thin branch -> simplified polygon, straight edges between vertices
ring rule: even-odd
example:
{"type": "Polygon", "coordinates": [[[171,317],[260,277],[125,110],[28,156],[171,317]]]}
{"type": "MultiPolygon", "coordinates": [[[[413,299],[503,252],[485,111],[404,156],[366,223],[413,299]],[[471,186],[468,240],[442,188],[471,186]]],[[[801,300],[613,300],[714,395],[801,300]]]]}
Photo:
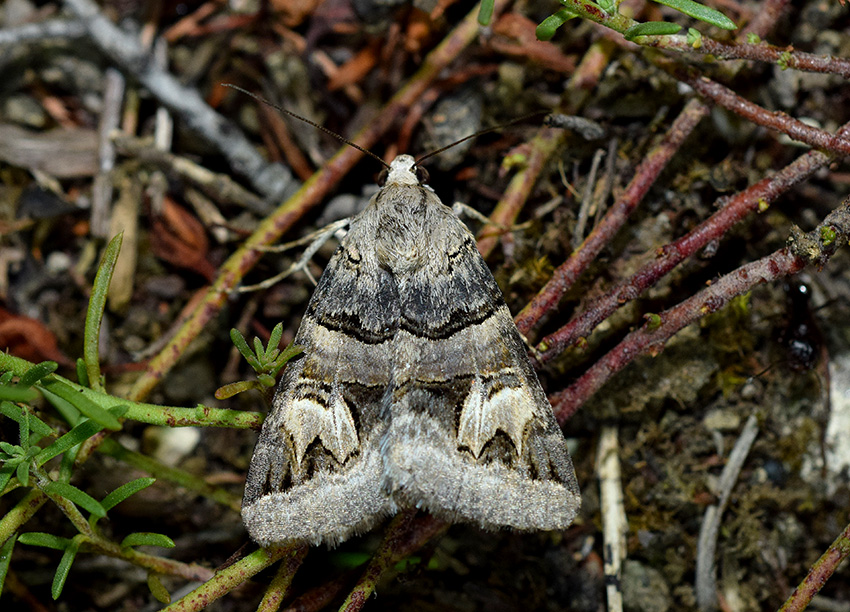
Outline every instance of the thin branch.
{"type": "Polygon", "coordinates": [[[718,536],[722,517],[726,509],[734,486],[758,432],[758,425],[755,415],[750,415],[732,451],[722,472],[717,488],[719,502],[706,508],[698,539],[696,566],[695,590],[698,608],[704,611],[717,609],[715,556],[718,536]]]}
{"type": "Polygon", "coordinates": [[[32,489],[26,496],[0,518],[0,547],[19,530],[41,507],[48,499],[47,495],[36,489],[32,489]]]}
{"type": "Polygon", "coordinates": [[[850,556],[850,524],[848,524],[840,535],[814,564],[805,578],[796,588],[780,609],[779,612],[803,612],[811,602],[814,597],[839,566],[843,560],[850,556]]]}
{"type": "Polygon", "coordinates": [[[834,134],[808,125],[780,111],[770,111],[744,98],[725,86],[702,75],[692,67],[685,67],[663,58],[656,58],[654,63],[680,81],[688,85],[702,96],[753,123],[785,134],[792,139],[809,145],[815,148],[843,154],[850,154],[850,139],[840,133],[834,134]]]}
{"type": "Polygon", "coordinates": [[[172,74],[159,68],[153,56],[138,40],[119,28],[100,12],[98,5],[91,0],[62,0],[65,8],[84,22],[90,38],[103,52],[146,88],[193,131],[214,146],[227,160],[235,172],[249,180],[257,191],[267,197],[279,199],[286,191],[291,192],[294,182],[291,172],[279,164],[269,164],[237,126],[214,111],[201,97],[196,89],[184,85],[172,74]]]}
{"type": "Polygon", "coordinates": [[[544,316],[557,307],[560,300],[587,267],[591,264],[602,249],[606,246],[632,213],[671,158],[677,152],[693,129],[708,112],[709,108],[698,100],[690,100],[683,109],[662,140],[639,165],[634,176],[620,198],[608,211],[591,233],[564,263],[555,270],[552,277],[534,298],[515,318],[520,332],[527,335],[544,316]]]}
{"type": "Polygon", "coordinates": [[[369,597],[373,593],[379,579],[397,562],[419,549],[430,540],[448,528],[450,524],[429,515],[414,518],[415,510],[401,512],[391,523],[380,548],[373,556],[363,575],[340,608],[340,612],[356,612],[362,609],[369,597]]]}
{"type": "Polygon", "coordinates": [[[172,174],[197,186],[208,196],[219,202],[240,206],[265,217],[271,210],[266,202],[240,185],[226,174],[216,173],[188,159],[157,148],[151,139],[130,137],[123,134],[113,134],[114,144],[121,154],[136,158],[145,163],[154,165],[164,171],[172,174]]]}
{"type": "Polygon", "coordinates": [[[794,69],[811,72],[833,74],[850,79],[850,59],[828,55],[817,55],[795,50],[791,47],[782,48],[762,42],[756,43],[745,43],[727,44],[703,36],[698,47],[687,43],[687,37],[678,35],[676,36],[646,37],[646,42],[640,41],[645,45],[659,48],[710,55],[719,60],[742,59],[781,65],[785,69],[794,69]]]}
{"type": "Polygon", "coordinates": [[[97,448],[101,452],[117,460],[141,470],[158,479],[166,480],[191,492],[196,493],[232,510],[238,514],[241,509],[241,498],[231,493],[224,488],[211,485],[203,478],[181,469],[164,464],[150,456],[127,449],[119,442],[111,438],[104,438],[97,448]]]}
{"type": "MultiPolygon", "coordinates": [[[[524,167],[513,177],[503,196],[493,211],[490,218],[491,224],[496,227],[509,227],[513,225],[546,163],[565,141],[567,135],[562,131],[542,128],[529,144],[528,160],[524,167]]],[[[568,108],[562,110],[568,114],[573,114],[588,99],[590,91],[596,86],[615,48],[609,41],[601,40],[593,44],[585,54],[566,86],[567,90],[575,92],[574,98],[568,108]]],[[[491,232],[485,230],[478,236],[478,249],[486,259],[498,243],[498,237],[491,232]]]]}
{"type": "Polygon", "coordinates": [[[838,248],[846,244],[850,233],[850,198],[826,217],[816,229],[806,234],[798,230],[792,231],[788,246],[754,262],[743,266],[713,282],[710,286],[688,299],[660,314],[660,324],[651,326],[650,321],[640,329],[629,334],[616,346],[599,360],[567,389],[554,395],[551,399],[559,421],[563,423],[612,376],[639,355],[660,353],[669,339],[682,328],[723,307],[734,297],[749,291],[756,286],[795,274],[809,264],[824,265],[838,248]]]}
{"type": "Polygon", "coordinates": [[[134,565],[151,570],[159,574],[173,575],[189,580],[208,580],[214,576],[212,570],[193,563],[185,563],[171,559],[143,553],[131,547],[123,547],[101,535],[82,515],[76,505],[64,497],[49,493],[45,493],[59,508],[72,523],[82,536],[87,545],[99,553],[126,561],[134,565]]]}
{"type": "Polygon", "coordinates": [[[223,596],[259,572],[285,556],[295,556],[303,554],[301,546],[293,545],[276,545],[265,549],[261,548],[228,567],[221,569],[203,584],[176,602],[162,609],[162,612],[196,612],[207,607],[211,603],[223,596]]]}
{"type": "Polygon", "coordinates": [[[37,42],[54,39],[71,40],[82,38],[86,35],[86,27],[82,20],[55,19],[38,23],[27,24],[10,28],[0,29],[0,47],[9,46],[15,46],[32,42],[37,42]]]}
{"type": "Polygon", "coordinates": [[[281,563],[276,574],[265,593],[256,612],[276,612],[279,608],[285,597],[293,579],[298,569],[309,551],[309,547],[305,545],[299,547],[281,563]]]}
{"type": "Polygon", "coordinates": [[[616,426],[606,425],[601,429],[597,450],[596,471],[598,475],[600,492],[600,506],[602,518],[604,570],[608,612],[623,612],[622,576],[621,565],[627,554],[627,539],[628,525],[625,510],[619,453],[618,430],[616,426]]]}
{"type": "MultiPolygon", "coordinates": [[[[754,211],[762,210],[782,194],[834,160],[836,156],[814,151],[809,151],[772,176],[761,180],[735,196],[720,198],[714,205],[719,210],[686,235],[671,243],[660,248],[656,259],[643,267],[627,280],[593,301],[592,305],[564,326],[541,340],[537,348],[541,362],[547,362],[575,343],[588,336],[596,326],[623,305],[635,299],[664,276],[677,265],[703,248],[710,242],[721,238],[729,229],[754,211]]],[[[843,134],[850,133],[850,124],[846,124],[838,133],[843,134]]]]}
{"type": "MultiPolygon", "coordinates": [[[[186,426],[203,426],[230,427],[259,430],[264,416],[260,413],[214,408],[201,405],[191,408],[165,406],[131,401],[84,387],[70,380],[55,374],[52,374],[43,381],[57,381],[67,385],[86,398],[106,410],[115,406],[126,406],[127,410],[122,417],[150,424],[173,427],[186,426]]],[[[33,363],[0,351],[0,372],[11,372],[18,377],[32,369],[33,363]]]]}
{"type": "Polygon", "coordinates": [[[483,257],[487,258],[497,244],[502,232],[490,227],[510,227],[514,225],[519,214],[547,161],[561,146],[565,140],[565,132],[560,129],[543,127],[529,143],[529,149],[523,168],[515,174],[501,199],[490,216],[490,226],[486,227],[479,233],[478,248],[483,257]]]}

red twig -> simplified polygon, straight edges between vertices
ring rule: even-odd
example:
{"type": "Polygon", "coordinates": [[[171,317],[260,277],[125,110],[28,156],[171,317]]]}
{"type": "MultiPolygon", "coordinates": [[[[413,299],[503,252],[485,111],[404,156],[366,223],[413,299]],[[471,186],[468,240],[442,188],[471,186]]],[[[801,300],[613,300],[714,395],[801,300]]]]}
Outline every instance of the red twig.
{"type": "Polygon", "coordinates": [[[850,140],[839,133],[834,135],[820,129],[808,125],[782,112],[769,111],[737,94],[732,90],[700,74],[694,68],[687,68],[664,59],[658,58],[655,63],[677,79],[693,88],[700,95],[754,123],[785,134],[794,140],[808,144],[813,147],[850,155],[850,140]]]}
{"type": "MultiPolygon", "coordinates": [[[[491,214],[489,219],[495,227],[509,227],[514,224],[534,185],[548,160],[565,140],[564,130],[543,127],[539,130],[537,134],[529,144],[529,150],[524,168],[513,177],[503,196],[491,214]]],[[[500,236],[499,232],[488,226],[483,228],[478,237],[478,249],[486,259],[498,243],[500,236]]]]}
{"type": "MultiPolygon", "coordinates": [[[[601,297],[593,300],[593,305],[563,327],[541,340],[537,347],[541,362],[547,362],[580,339],[587,336],[596,326],[624,304],[636,298],[645,290],[653,285],[679,263],[704,247],[710,242],[721,237],[733,226],[750,213],[768,204],[790,188],[808,177],[831,161],[834,157],[814,150],[803,155],[771,177],[765,178],[735,196],[719,199],[717,212],[680,239],[659,249],[659,257],[639,270],[630,278],[601,297]]],[[[850,124],[846,124],[838,133],[850,133],[850,124]]]]}
{"type": "MultiPolygon", "coordinates": [[[[529,144],[528,161],[524,168],[513,177],[503,196],[492,213],[490,219],[495,226],[508,227],[513,225],[523,205],[527,200],[536,181],[545,164],[563,142],[566,137],[562,133],[544,129],[539,132],[529,144]]],[[[594,43],[587,51],[567,84],[566,89],[574,94],[564,111],[568,113],[576,112],[587,100],[590,93],[596,85],[609,62],[614,46],[603,39],[594,43]]],[[[479,234],[478,249],[486,259],[497,244],[498,236],[493,235],[492,228],[486,228],[479,234]]]]}
{"type": "Polygon", "coordinates": [[[759,5],[755,16],[748,26],[745,27],[742,34],[751,32],[763,37],[768,33],[774,30],[776,24],[784,14],[791,0],[766,0],[759,5]]]}
{"type": "Polygon", "coordinates": [[[396,563],[420,548],[431,539],[447,529],[449,524],[430,515],[416,517],[415,510],[400,513],[392,522],[380,549],[376,552],[364,573],[339,610],[346,612],[357,612],[364,606],[369,596],[373,593],[378,581],[385,572],[396,563]]]}
{"type": "Polygon", "coordinates": [[[528,334],[545,314],[556,308],[559,301],[581,274],[622,226],[691,131],[708,112],[708,107],[697,100],[690,100],[672,125],[662,141],[640,165],[623,194],[607,213],[599,224],[569,258],[555,270],[552,277],[538,294],[519,314],[515,320],[521,333],[528,334]]]}
{"type": "Polygon", "coordinates": [[[809,604],[813,598],[838,567],[841,562],[850,555],[850,523],[840,535],[815,563],[805,578],[798,586],[781,608],[779,612],[802,612],[809,604]]]}
{"type": "Polygon", "coordinates": [[[650,327],[648,322],[644,327],[629,334],[569,387],[551,398],[558,420],[563,423],[594,393],[613,375],[639,355],[660,353],[668,339],[685,326],[723,307],[730,299],[747,291],[758,285],[797,273],[809,263],[824,264],[840,246],[846,245],[850,230],[850,198],[826,217],[816,229],[805,235],[797,229],[789,240],[789,245],[764,258],[743,266],[719,279],[697,294],[660,314],[660,325],[650,327]]]}
{"type": "Polygon", "coordinates": [[[818,55],[775,46],[765,43],[747,43],[727,44],[705,37],[701,41],[698,48],[688,44],[686,38],[681,36],[668,36],[656,41],[649,41],[646,46],[655,46],[666,49],[711,55],[721,60],[736,59],[754,60],[769,63],[780,63],[787,68],[813,72],[835,74],[850,79],[850,59],[825,55],[818,55]]]}

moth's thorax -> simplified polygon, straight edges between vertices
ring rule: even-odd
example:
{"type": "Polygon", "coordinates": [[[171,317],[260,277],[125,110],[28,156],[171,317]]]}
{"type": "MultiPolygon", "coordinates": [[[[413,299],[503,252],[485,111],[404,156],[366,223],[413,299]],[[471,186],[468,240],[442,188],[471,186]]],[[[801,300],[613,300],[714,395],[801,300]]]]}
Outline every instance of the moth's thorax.
{"type": "Polygon", "coordinates": [[[443,204],[431,188],[420,183],[414,171],[415,161],[410,155],[401,155],[392,160],[385,184],[375,196],[361,218],[375,245],[375,252],[380,265],[396,273],[410,272],[426,265],[435,255],[435,249],[443,249],[446,216],[454,216],[450,209],[443,204]]]}

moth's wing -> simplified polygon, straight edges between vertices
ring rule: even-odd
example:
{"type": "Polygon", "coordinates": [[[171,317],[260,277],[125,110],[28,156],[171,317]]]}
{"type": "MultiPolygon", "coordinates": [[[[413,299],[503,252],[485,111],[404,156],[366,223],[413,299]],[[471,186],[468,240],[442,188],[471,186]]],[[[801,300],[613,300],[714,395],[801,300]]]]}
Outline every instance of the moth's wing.
{"type": "Polygon", "coordinates": [[[425,267],[398,277],[402,325],[394,340],[391,422],[383,447],[389,489],[400,503],[416,505],[446,519],[470,521],[486,528],[510,527],[523,530],[565,529],[573,520],[580,505],[579,489],[565,440],[526,354],[526,349],[495,280],[477,250],[474,238],[454,216],[447,220],[425,267]]]}
{"type": "Polygon", "coordinates": [[[242,510],[243,521],[252,538],[262,545],[291,540],[335,544],[355,533],[363,532],[396,508],[382,485],[383,471],[379,445],[387,426],[381,416],[382,401],[390,380],[390,352],[399,314],[398,295],[392,276],[360,249],[362,230],[354,224],[322,275],[294,341],[305,349],[302,355],[288,365],[256,445],[247,478],[242,510]]]}

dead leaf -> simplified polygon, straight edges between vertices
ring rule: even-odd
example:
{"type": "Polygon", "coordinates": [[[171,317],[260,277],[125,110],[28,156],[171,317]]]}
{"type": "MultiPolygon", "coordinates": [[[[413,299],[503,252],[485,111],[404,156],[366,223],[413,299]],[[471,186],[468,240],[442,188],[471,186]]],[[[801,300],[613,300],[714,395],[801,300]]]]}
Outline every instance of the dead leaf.
{"type": "Polygon", "coordinates": [[[211,282],[215,278],[216,269],[206,258],[208,251],[208,241],[205,229],[198,219],[185,209],[176,204],[169,196],[163,199],[163,214],[154,219],[150,237],[153,250],[158,257],[176,266],[195,271],[211,282]]]}
{"type": "Polygon", "coordinates": [[[365,48],[359,51],[354,57],[338,68],[336,72],[330,78],[327,85],[328,91],[335,91],[341,88],[358,83],[372,70],[377,63],[380,50],[380,41],[375,40],[365,48]]]}
{"type": "Polygon", "coordinates": [[[0,307],[0,348],[15,356],[36,363],[47,360],[54,361],[65,366],[72,366],[72,361],[59,350],[56,336],[42,323],[38,320],[15,314],[0,307]]]}

